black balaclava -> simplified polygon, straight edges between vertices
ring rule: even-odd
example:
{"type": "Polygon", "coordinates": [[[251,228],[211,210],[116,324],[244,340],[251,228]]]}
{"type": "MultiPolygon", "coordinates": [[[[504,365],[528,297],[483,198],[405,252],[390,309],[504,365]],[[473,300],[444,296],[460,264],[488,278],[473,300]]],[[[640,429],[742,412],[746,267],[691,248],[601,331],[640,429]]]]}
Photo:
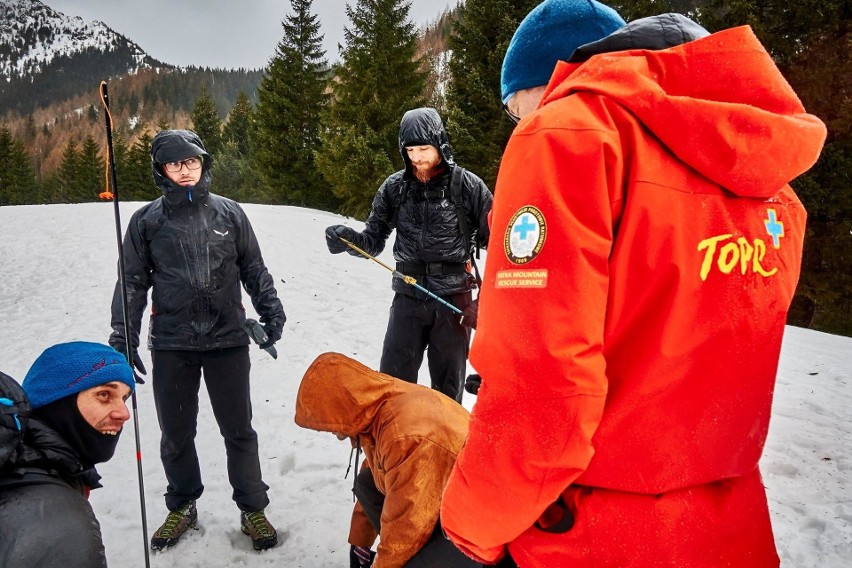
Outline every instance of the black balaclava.
{"type": "Polygon", "coordinates": [[[103,434],[97,430],[83,418],[77,405],[77,395],[65,397],[34,410],[33,415],[50,427],[76,452],[84,469],[88,469],[99,463],[103,463],[111,459],[115,451],[121,431],[115,435],[103,434]]]}

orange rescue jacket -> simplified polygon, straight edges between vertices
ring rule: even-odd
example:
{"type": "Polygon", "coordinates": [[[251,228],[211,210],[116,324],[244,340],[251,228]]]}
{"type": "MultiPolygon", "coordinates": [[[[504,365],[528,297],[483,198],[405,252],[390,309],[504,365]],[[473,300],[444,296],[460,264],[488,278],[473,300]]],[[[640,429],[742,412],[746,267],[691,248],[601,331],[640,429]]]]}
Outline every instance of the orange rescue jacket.
{"type": "Polygon", "coordinates": [[[559,63],[537,110],[519,123],[506,148],[496,186],[490,243],[471,360],[483,380],[471,418],[470,434],[445,491],[441,519],[448,536],[471,556],[493,563],[509,549],[521,566],[723,566],[778,565],[757,467],[766,436],[785,318],[798,280],[806,214],[788,182],[814,165],[826,136],[824,124],[808,113],[749,28],[741,26],[662,51],[632,50],[598,55],[581,64],[559,63]],[[560,496],[570,508],[584,502],[601,508],[577,512],[573,539],[538,530],[533,525],[560,496]],[[757,520],[761,551],[733,534],[736,513],[757,520]],[[606,509],[606,503],[629,502],[633,496],[669,497],[678,503],[667,508],[665,498],[637,518],[647,503],[606,509]],[[727,506],[709,507],[728,489],[743,494],[746,513],[727,506]],[[689,551],[691,531],[708,546],[689,551]]]}

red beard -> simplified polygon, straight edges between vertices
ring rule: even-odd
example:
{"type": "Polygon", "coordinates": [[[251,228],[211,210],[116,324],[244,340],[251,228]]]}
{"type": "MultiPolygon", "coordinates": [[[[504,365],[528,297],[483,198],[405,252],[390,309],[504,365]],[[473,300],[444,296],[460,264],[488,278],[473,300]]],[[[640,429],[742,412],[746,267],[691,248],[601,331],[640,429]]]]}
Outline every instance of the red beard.
{"type": "Polygon", "coordinates": [[[441,162],[441,158],[438,158],[437,160],[429,164],[419,168],[412,164],[413,175],[422,183],[426,183],[431,179],[442,172],[445,168],[438,167],[441,162]]]}

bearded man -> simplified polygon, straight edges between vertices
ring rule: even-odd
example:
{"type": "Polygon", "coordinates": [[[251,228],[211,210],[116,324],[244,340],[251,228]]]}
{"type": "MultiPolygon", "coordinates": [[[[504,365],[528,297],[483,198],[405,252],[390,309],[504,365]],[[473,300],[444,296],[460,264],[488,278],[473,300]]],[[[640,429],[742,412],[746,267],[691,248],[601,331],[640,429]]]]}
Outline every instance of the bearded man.
{"type": "Polygon", "coordinates": [[[431,108],[418,108],[406,112],[400,122],[399,147],[405,168],[390,175],[378,189],[364,230],[360,232],[346,225],[334,225],[326,229],[327,246],[333,255],[346,251],[356,256],[361,254],[348,245],[343,239],[374,256],[381,252],[393,229],[397,231],[393,250],[397,272],[415,278],[418,284],[437,296],[440,300],[426,294],[397,277],[392,279],[394,293],[379,371],[415,384],[426,347],[432,387],[461,403],[471,329],[475,325],[472,292],[479,284],[472,267],[473,249],[487,245],[489,233],[487,218],[492,204],[492,194],[481,178],[455,164],[443,123],[437,111],[431,108]],[[451,304],[470,315],[462,319],[441,301],[451,304]]]}

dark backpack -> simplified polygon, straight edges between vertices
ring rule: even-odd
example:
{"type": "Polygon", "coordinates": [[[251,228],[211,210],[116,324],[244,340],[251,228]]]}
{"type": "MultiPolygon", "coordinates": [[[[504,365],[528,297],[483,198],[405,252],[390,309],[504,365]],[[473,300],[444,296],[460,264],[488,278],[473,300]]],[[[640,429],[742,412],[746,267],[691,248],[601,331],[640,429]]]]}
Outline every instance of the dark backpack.
{"type": "Polygon", "coordinates": [[[5,466],[7,462],[14,461],[22,447],[22,442],[31,409],[29,401],[21,386],[13,379],[0,371],[0,470],[5,466]]]}

